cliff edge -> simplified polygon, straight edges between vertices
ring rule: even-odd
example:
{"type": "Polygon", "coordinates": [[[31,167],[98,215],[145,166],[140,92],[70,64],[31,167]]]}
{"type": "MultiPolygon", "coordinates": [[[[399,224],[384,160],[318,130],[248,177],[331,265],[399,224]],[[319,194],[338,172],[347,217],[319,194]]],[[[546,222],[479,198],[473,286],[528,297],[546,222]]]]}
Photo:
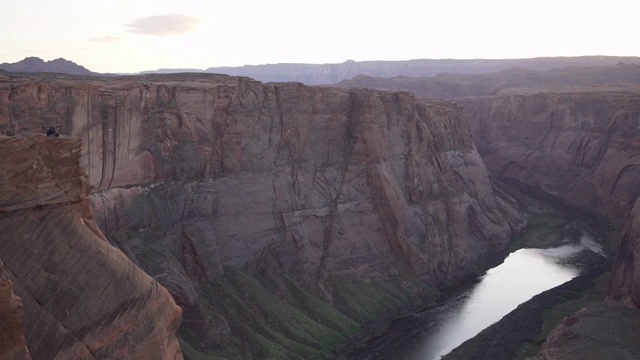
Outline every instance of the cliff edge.
{"type": "MultiPolygon", "coordinates": [[[[108,243],[98,227],[86,196],[88,188],[86,179],[79,165],[81,140],[77,138],[36,136],[0,137],[0,168],[4,169],[0,182],[0,234],[0,257],[11,280],[15,294],[22,299],[24,311],[24,340],[32,358],[98,359],[103,358],[177,359],[182,357],[175,333],[180,321],[181,312],[167,291],[130,261],[127,257],[108,243]]],[[[13,323],[2,323],[2,334],[13,334],[6,329],[13,323]]]]}
{"type": "Polygon", "coordinates": [[[305,86],[298,83],[263,84],[255,80],[218,75],[181,74],[115,78],[73,79],[50,77],[13,77],[0,84],[0,105],[13,110],[0,115],[0,127],[11,127],[20,132],[39,132],[53,125],[63,133],[84,139],[80,160],[95,191],[89,196],[100,228],[110,242],[169,290],[186,314],[179,336],[199,351],[229,358],[279,357],[336,357],[335,351],[352,346],[393,317],[433,300],[439,288],[469,273],[480,260],[504,249],[511,237],[527,225],[514,200],[494,188],[472,140],[467,121],[460,108],[451,102],[419,99],[409,93],[305,86]]]}

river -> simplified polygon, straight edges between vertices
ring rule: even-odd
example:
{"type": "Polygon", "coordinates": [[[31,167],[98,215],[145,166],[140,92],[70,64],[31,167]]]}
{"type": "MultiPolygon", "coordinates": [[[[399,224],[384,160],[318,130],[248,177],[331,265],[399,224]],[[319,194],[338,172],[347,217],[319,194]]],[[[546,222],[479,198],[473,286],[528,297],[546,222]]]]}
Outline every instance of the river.
{"type": "Polygon", "coordinates": [[[544,249],[521,249],[509,254],[502,264],[490,269],[471,287],[454,295],[442,304],[396,321],[379,337],[372,339],[365,348],[353,354],[352,359],[365,360],[381,359],[428,360],[439,359],[468,339],[472,338],[485,328],[499,320],[518,306],[540,293],[564,283],[579,275],[581,271],[580,262],[580,254],[593,253],[604,256],[600,246],[588,235],[584,234],[576,241],[556,247],[544,249]]]}

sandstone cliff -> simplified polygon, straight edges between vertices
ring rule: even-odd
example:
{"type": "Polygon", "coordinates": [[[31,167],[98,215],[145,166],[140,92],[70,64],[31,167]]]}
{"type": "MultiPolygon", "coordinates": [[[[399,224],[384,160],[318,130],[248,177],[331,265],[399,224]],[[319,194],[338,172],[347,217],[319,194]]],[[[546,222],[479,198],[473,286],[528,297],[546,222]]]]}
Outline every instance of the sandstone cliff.
{"type": "Polygon", "coordinates": [[[7,360],[13,360],[32,359],[25,344],[24,327],[24,316],[22,302],[14,293],[12,283],[8,275],[4,269],[4,265],[0,260],[0,321],[2,331],[0,335],[0,359],[7,360]]]}
{"type": "Polygon", "coordinates": [[[546,94],[519,95],[459,100],[471,120],[473,134],[477,147],[491,173],[496,176],[510,177],[542,188],[563,200],[621,224],[628,210],[640,194],[637,178],[640,167],[640,94],[633,92],[585,92],[546,94]]]}
{"type": "MultiPolygon", "coordinates": [[[[175,304],[167,291],[137,267],[121,252],[110,245],[98,227],[86,196],[87,182],[79,166],[81,139],[35,136],[0,137],[0,168],[4,169],[0,182],[0,257],[12,281],[15,293],[22,298],[24,309],[24,336],[29,353],[36,359],[51,358],[77,359],[84,358],[124,358],[173,359],[182,357],[175,333],[180,321],[180,309],[175,304]]],[[[2,322],[2,335],[18,336],[13,327],[20,321],[16,316],[16,322],[2,322]]],[[[4,281],[3,294],[5,290],[8,283],[4,281]]]]}
{"type": "Polygon", "coordinates": [[[67,134],[84,138],[81,162],[95,191],[90,197],[98,223],[109,240],[168,289],[187,313],[181,335],[199,350],[236,358],[261,356],[288,357],[326,356],[338,347],[346,346],[373,320],[391,317],[402,309],[418,306],[433,295],[433,288],[462,276],[480,257],[503,249],[513,233],[520,231],[526,223],[509,196],[494,191],[460,108],[451,103],[421,100],[408,93],[306,87],[296,83],[264,84],[248,78],[184,75],[108,79],[7,78],[0,91],[0,126],[23,131],[39,131],[53,125],[67,134]]]}
{"type": "Polygon", "coordinates": [[[637,264],[640,264],[640,232],[640,198],[638,198],[629,213],[625,229],[623,233],[618,253],[614,265],[611,276],[609,298],[615,300],[621,300],[629,306],[636,308],[640,308],[640,269],[637,264]]]}

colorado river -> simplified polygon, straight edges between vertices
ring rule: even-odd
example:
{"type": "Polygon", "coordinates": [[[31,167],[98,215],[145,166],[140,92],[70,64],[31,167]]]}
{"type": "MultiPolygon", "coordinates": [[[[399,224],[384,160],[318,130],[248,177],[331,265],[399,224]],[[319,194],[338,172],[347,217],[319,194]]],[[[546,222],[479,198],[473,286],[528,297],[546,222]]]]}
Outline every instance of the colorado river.
{"type": "Polygon", "coordinates": [[[427,360],[438,359],[501,318],[522,303],[527,301],[537,294],[562,284],[579,275],[581,270],[575,260],[584,252],[593,252],[603,256],[601,249],[590,237],[583,235],[577,242],[547,249],[520,249],[510,254],[503,263],[487,271],[475,285],[450,299],[440,306],[432,308],[395,322],[382,336],[371,341],[366,348],[356,354],[352,359],[376,359],[389,358],[411,360],[427,360]]]}

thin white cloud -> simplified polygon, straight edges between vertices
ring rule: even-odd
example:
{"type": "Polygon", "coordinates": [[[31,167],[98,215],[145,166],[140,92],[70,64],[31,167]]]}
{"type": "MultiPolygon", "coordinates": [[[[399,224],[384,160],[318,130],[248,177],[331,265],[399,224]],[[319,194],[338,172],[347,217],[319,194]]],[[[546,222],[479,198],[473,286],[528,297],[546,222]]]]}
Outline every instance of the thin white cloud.
{"type": "Polygon", "coordinates": [[[96,42],[109,43],[115,42],[120,40],[120,37],[106,36],[105,37],[95,38],[90,39],[90,41],[96,42]]]}
{"type": "Polygon", "coordinates": [[[182,34],[186,33],[194,29],[202,20],[191,16],[179,14],[170,14],[166,15],[161,15],[138,18],[125,25],[130,28],[128,31],[140,34],[163,36],[182,34]]]}

